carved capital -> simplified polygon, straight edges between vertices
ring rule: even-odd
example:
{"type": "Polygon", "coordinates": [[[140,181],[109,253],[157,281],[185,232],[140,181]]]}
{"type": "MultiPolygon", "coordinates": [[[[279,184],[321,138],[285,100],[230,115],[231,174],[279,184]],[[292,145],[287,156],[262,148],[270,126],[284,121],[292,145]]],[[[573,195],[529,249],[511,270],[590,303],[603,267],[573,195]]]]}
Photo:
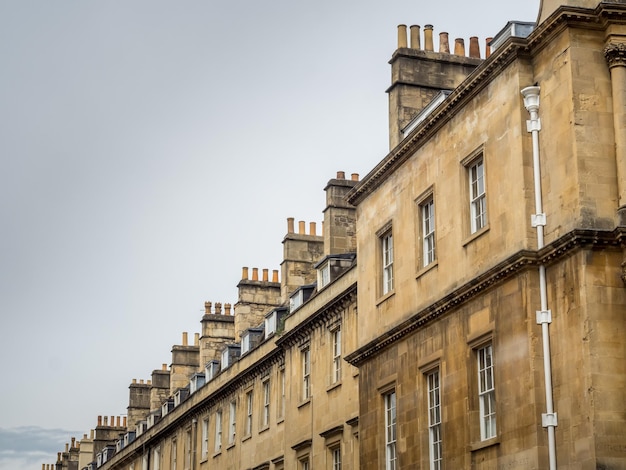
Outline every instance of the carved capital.
{"type": "Polygon", "coordinates": [[[608,65],[610,69],[617,66],[626,66],[626,43],[609,43],[604,49],[604,55],[608,65]]]}

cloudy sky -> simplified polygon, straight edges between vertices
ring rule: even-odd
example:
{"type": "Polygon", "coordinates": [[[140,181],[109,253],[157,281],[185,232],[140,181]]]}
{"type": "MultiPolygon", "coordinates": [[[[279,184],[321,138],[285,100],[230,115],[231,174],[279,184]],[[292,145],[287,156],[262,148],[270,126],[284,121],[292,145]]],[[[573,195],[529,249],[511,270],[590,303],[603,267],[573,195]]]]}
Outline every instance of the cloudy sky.
{"type": "Polygon", "coordinates": [[[510,20],[535,21],[540,0],[513,1],[318,0],[314,2],[287,0],[174,1],[0,0],[0,320],[0,352],[5,368],[0,395],[0,469],[41,468],[41,463],[50,463],[72,435],[79,437],[95,426],[97,415],[125,415],[131,379],[149,379],[152,370],[171,361],[171,345],[180,343],[182,331],[197,332],[205,300],[234,303],[242,266],[279,269],[287,217],[321,223],[324,201],[323,186],[339,170],[364,175],[388,152],[386,90],[390,76],[388,61],[396,46],[396,24],[434,24],[435,33],[449,31],[450,38],[480,36],[481,47],[510,20]]]}

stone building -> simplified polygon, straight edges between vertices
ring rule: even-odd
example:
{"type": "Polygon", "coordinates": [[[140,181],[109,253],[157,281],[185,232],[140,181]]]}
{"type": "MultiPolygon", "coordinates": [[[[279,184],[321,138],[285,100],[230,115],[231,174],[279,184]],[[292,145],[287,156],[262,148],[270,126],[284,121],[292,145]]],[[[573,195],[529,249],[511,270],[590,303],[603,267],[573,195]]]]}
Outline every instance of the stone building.
{"type": "Polygon", "coordinates": [[[440,33],[436,52],[433,26],[398,27],[398,48],[391,57],[392,84],[388,90],[390,152],[362,180],[339,173],[327,183],[322,236],[314,226],[288,219],[280,273],[244,268],[235,305],[206,302],[200,335],[172,348],[172,363],[152,372],[151,381],[133,381],[129,388],[128,424],[100,419],[94,433],[59,453],[56,470],[76,468],[134,470],[271,469],[537,469],[626,468],[626,249],[626,0],[543,0],[536,23],[511,22],[486,42],[455,40],[452,48],[446,33],[440,33]]]}
{"type": "Polygon", "coordinates": [[[474,62],[407,43],[405,27],[401,27],[399,46],[391,60],[393,82],[389,91],[391,151],[357,186],[347,200],[357,207],[358,259],[358,349],[346,359],[359,369],[359,414],[360,468],[527,468],[626,468],[626,316],[624,282],[624,211],[626,207],[626,2],[568,1],[566,6],[544,0],[537,24],[511,23],[491,41],[490,57],[474,62]],[[452,87],[439,74],[461,81],[452,87]],[[428,97],[444,96],[434,107],[428,97]],[[406,118],[411,106],[415,121],[406,118]]]}

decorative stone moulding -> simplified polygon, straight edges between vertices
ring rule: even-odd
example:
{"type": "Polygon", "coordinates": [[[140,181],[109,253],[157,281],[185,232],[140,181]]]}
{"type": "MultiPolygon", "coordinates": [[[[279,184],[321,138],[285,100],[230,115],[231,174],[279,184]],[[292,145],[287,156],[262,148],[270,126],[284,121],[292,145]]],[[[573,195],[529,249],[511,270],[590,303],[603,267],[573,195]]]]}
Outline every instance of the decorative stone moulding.
{"type": "Polygon", "coordinates": [[[609,43],[604,49],[604,55],[609,67],[612,68],[618,66],[626,66],[626,43],[609,43]]]}

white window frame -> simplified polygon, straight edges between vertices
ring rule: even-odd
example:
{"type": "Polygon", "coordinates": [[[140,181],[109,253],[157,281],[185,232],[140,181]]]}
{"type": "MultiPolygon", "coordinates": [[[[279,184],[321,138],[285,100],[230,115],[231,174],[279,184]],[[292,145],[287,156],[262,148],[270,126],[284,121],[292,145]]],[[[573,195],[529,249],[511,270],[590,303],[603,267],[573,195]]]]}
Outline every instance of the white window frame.
{"type": "Polygon", "coordinates": [[[393,262],[394,258],[393,251],[393,231],[390,229],[381,235],[380,239],[382,256],[382,291],[383,295],[387,294],[393,291],[394,286],[393,267],[393,262]]]}
{"type": "Polygon", "coordinates": [[[185,432],[184,455],[184,469],[189,470],[191,467],[191,442],[192,436],[191,429],[189,429],[185,432]]]}
{"type": "Polygon", "coordinates": [[[395,470],[398,468],[397,463],[396,440],[397,442],[397,421],[396,398],[396,391],[392,390],[384,395],[385,417],[385,470],[395,470]]]}
{"type": "Polygon", "coordinates": [[[252,432],[253,414],[253,405],[254,407],[253,398],[253,390],[249,390],[246,394],[246,425],[245,432],[246,436],[250,436],[252,432]]]}
{"type": "Polygon", "coordinates": [[[473,160],[467,167],[469,183],[470,208],[471,226],[471,233],[475,233],[487,225],[487,218],[486,195],[485,183],[484,160],[482,154],[480,157],[473,160]]]}
{"type": "Polygon", "coordinates": [[[286,400],[286,382],[285,369],[281,368],[279,371],[279,376],[280,392],[279,397],[280,403],[278,408],[279,418],[283,419],[285,414],[286,400]]]}
{"type": "Polygon", "coordinates": [[[311,369],[310,352],[310,348],[308,347],[302,350],[302,396],[303,400],[308,400],[311,396],[311,369]]]}
{"type": "Polygon", "coordinates": [[[496,413],[495,390],[493,352],[492,344],[490,343],[477,349],[476,352],[478,363],[478,387],[479,401],[480,433],[481,441],[487,440],[496,437],[496,413]]]}
{"type": "Polygon", "coordinates": [[[236,432],[236,401],[231,401],[229,411],[229,444],[235,444],[236,432]]]}
{"type": "Polygon", "coordinates": [[[222,442],[222,410],[217,410],[215,417],[215,432],[214,449],[215,453],[221,452],[222,442]]]}
{"type": "Polygon", "coordinates": [[[330,260],[327,260],[322,266],[318,268],[318,284],[319,290],[330,283],[330,260]]]}
{"type": "Polygon", "coordinates": [[[424,268],[436,260],[435,219],[435,213],[434,198],[432,195],[420,205],[422,228],[422,265],[424,268]]]}
{"type": "Polygon", "coordinates": [[[430,470],[441,470],[443,462],[442,455],[441,413],[440,374],[439,369],[435,369],[426,374],[428,397],[428,418],[429,440],[429,456],[430,470]]]}
{"type": "Polygon", "coordinates": [[[270,379],[268,378],[262,382],[263,390],[263,400],[264,398],[263,407],[262,422],[262,426],[265,427],[269,426],[270,422],[270,400],[271,398],[270,379]]]}
{"type": "Polygon", "coordinates": [[[299,459],[299,470],[310,470],[309,456],[306,456],[306,457],[299,459]]]}
{"type": "Polygon", "coordinates": [[[332,470],[341,470],[342,468],[341,451],[341,447],[339,444],[338,446],[331,448],[332,467],[332,470]]]}
{"type": "Polygon", "coordinates": [[[332,384],[339,382],[341,379],[342,346],[341,339],[341,327],[338,327],[331,332],[332,339],[331,343],[332,347],[332,384]]]}
{"type": "Polygon", "coordinates": [[[176,438],[172,438],[171,443],[171,452],[170,459],[171,461],[170,470],[177,470],[177,442],[176,438]]]}
{"type": "Polygon", "coordinates": [[[202,421],[201,434],[201,440],[202,438],[201,447],[201,454],[202,460],[208,456],[209,432],[209,419],[205,417],[202,421]]]}
{"type": "Polygon", "coordinates": [[[161,464],[161,451],[160,447],[156,447],[153,451],[153,470],[160,470],[161,464]]]}

